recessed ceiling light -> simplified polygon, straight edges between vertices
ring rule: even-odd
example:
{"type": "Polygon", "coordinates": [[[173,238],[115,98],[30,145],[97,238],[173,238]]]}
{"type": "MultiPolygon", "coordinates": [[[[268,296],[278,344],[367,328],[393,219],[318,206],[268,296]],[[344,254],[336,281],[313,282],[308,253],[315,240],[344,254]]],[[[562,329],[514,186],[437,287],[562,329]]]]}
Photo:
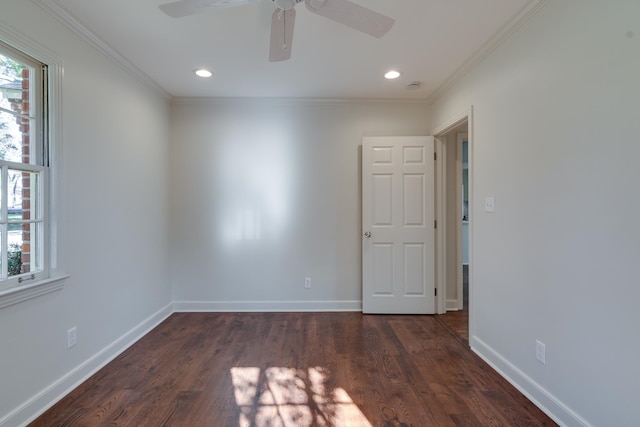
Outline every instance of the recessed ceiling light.
{"type": "Polygon", "coordinates": [[[392,71],[389,71],[383,76],[387,79],[395,79],[399,77],[401,73],[400,72],[395,70],[390,70],[392,71]]]}
{"type": "Polygon", "coordinates": [[[195,69],[194,72],[197,76],[205,78],[211,77],[213,74],[212,72],[207,69],[203,68],[199,68],[201,69],[195,69]]]}

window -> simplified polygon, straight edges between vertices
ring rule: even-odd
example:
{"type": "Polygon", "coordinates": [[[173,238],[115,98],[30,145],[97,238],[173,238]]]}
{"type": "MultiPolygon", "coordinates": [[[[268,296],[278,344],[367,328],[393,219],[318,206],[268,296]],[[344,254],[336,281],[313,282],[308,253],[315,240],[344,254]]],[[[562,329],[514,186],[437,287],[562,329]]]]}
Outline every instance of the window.
{"type": "Polygon", "coordinates": [[[0,291],[28,285],[49,277],[49,238],[48,203],[49,199],[48,110],[47,66],[25,54],[5,44],[0,41],[0,291]]]}

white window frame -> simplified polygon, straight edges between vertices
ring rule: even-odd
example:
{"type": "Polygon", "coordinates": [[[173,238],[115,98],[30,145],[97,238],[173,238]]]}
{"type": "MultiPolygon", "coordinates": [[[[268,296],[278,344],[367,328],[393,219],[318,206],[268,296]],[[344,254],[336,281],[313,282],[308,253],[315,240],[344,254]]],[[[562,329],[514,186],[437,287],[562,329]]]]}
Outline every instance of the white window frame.
{"type": "MultiPolygon", "coordinates": [[[[65,279],[69,277],[62,267],[62,256],[58,249],[62,246],[60,238],[63,234],[61,229],[62,205],[57,203],[61,196],[58,173],[62,169],[61,164],[62,123],[61,119],[62,105],[61,95],[63,71],[62,61],[41,45],[5,24],[0,23],[0,41],[11,48],[47,66],[46,89],[42,92],[48,107],[41,132],[46,132],[45,139],[47,141],[48,149],[42,166],[22,164],[0,161],[0,171],[5,167],[12,169],[41,171],[42,177],[43,198],[41,199],[44,218],[45,237],[43,241],[43,270],[34,275],[33,280],[24,281],[15,286],[0,290],[0,308],[16,304],[63,288],[65,279]]],[[[11,279],[2,282],[12,285],[11,279]]],[[[24,275],[15,277],[16,282],[24,275]]],[[[26,273],[30,280],[30,273],[26,273]]]]}

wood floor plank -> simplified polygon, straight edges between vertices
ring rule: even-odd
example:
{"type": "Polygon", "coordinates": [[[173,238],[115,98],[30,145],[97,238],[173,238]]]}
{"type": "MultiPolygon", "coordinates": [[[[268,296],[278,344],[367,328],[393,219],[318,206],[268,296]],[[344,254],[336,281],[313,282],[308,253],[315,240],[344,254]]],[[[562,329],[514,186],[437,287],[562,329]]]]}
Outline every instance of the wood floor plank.
{"type": "Polygon", "coordinates": [[[434,316],[363,315],[358,313],[176,313],[119,356],[33,422],[31,426],[131,426],[312,427],[535,426],[553,426],[552,421],[486,364],[434,316]]]}

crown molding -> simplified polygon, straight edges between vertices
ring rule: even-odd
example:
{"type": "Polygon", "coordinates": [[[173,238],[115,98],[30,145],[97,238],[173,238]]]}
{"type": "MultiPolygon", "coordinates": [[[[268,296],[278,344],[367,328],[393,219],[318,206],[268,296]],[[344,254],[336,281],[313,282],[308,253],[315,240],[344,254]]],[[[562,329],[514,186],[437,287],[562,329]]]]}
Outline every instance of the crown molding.
{"type": "Polygon", "coordinates": [[[445,91],[451,87],[471,71],[491,53],[507,40],[539,10],[551,0],[532,0],[527,3],[515,17],[506,24],[496,33],[473,55],[466,61],[439,86],[427,99],[430,104],[435,103],[445,91]]]}
{"type": "Polygon", "coordinates": [[[174,97],[172,100],[172,105],[211,105],[222,104],[226,105],[233,104],[248,104],[257,105],[261,104],[270,105],[282,105],[293,104],[297,105],[304,104],[349,104],[406,104],[430,106],[426,99],[417,98],[413,99],[399,98],[320,98],[286,97],[174,97]]]}
{"type": "Polygon", "coordinates": [[[150,77],[94,33],[88,28],[80,22],[78,18],[60,6],[53,0],[31,0],[36,4],[42,8],[59,21],[87,42],[105,56],[130,74],[142,83],[169,101],[172,97],[168,92],[150,77]]]}

